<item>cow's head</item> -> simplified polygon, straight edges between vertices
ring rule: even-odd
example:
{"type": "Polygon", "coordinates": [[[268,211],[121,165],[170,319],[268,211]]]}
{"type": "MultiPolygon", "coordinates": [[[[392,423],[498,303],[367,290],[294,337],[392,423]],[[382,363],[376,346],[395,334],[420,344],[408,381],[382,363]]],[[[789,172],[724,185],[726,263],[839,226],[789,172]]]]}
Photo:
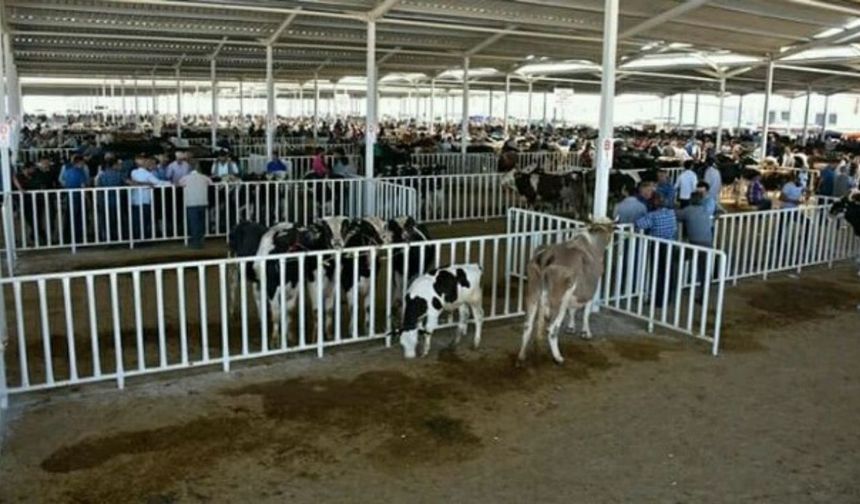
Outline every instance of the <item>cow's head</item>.
{"type": "Polygon", "coordinates": [[[328,233],[327,234],[328,242],[331,246],[333,248],[339,249],[344,247],[349,234],[351,221],[348,217],[340,216],[335,216],[322,219],[321,222],[323,228],[327,229],[328,233]]]}
{"type": "Polygon", "coordinates": [[[393,244],[394,243],[401,243],[409,241],[416,224],[415,220],[410,216],[401,216],[389,220],[387,224],[387,228],[391,234],[393,244]]]}

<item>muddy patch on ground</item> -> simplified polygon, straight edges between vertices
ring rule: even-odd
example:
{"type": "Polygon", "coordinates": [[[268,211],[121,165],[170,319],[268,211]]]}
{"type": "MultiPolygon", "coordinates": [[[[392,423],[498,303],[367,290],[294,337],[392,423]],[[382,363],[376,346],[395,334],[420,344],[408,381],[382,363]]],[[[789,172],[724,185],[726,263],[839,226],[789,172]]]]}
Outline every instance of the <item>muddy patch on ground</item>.
{"type": "Polygon", "coordinates": [[[802,279],[778,280],[745,286],[737,291],[742,299],[742,305],[726,308],[720,345],[723,350],[731,352],[756,352],[768,349],[757,337],[758,333],[783,328],[791,324],[819,319],[837,311],[853,309],[860,294],[860,289],[847,285],[815,278],[807,277],[802,279]]]}
{"type": "Polygon", "coordinates": [[[613,349],[621,358],[632,361],[659,361],[663,352],[678,350],[679,346],[653,339],[628,340],[622,339],[620,340],[611,340],[611,345],[613,349]]]}

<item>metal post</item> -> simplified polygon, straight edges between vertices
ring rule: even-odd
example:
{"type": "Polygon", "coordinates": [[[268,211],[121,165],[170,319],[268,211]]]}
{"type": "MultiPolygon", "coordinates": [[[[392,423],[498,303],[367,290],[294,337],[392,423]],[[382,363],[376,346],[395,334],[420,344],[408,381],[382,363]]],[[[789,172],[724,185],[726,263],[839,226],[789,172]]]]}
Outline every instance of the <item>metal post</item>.
{"type": "Polygon", "coordinates": [[[466,163],[466,156],[469,132],[469,68],[470,58],[468,57],[464,57],[463,78],[463,91],[462,114],[462,118],[461,133],[462,137],[461,142],[461,152],[463,159],[462,161],[464,168],[466,163]]]}
{"type": "Polygon", "coordinates": [[[176,76],[177,92],[177,104],[176,127],[176,133],[177,139],[181,139],[182,133],[182,88],[181,81],[180,68],[181,67],[177,66],[175,72],[176,76]]]}
{"type": "Polygon", "coordinates": [[[673,108],[674,100],[674,96],[668,96],[668,104],[667,123],[667,127],[671,128],[674,122],[673,108]]]}
{"type": "Polygon", "coordinates": [[[830,95],[825,95],[824,111],[824,115],[822,123],[822,127],[820,135],[820,139],[823,141],[826,136],[826,130],[828,122],[829,109],[830,95]]]}
{"type": "Polygon", "coordinates": [[[219,117],[218,104],[218,86],[216,78],[216,59],[212,58],[210,62],[211,92],[211,147],[213,151],[217,149],[217,134],[219,117]]]}
{"type": "MultiPolygon", "coordinates": [[[[376,143],[378,114],[377,110],[378,90],[376,58],[376,21],[369,20],[367,24],[366,78],[366,122],[365,145],[365,177],[371,181],[374,177],[374,148],[376,143]]],[[[368,183],[365,201],[368,214],[376,214],[375,201],[375,195],[373,183],[368,183]]]]}
{"type": "Polygon", "coordinates": [[[314,73],[314,92],[313,115],[313,137],[315,141],[318,137],[319,115],[319,100],[320,96],[319,89],[318,77],[318,73],[314,73]]]}
{"type": "Polygon", "coordinates": [[[120,89],[122,108],[122,119],[121,123],[126,125],[127,115],[127,111],[125,91],[125,79],[121,77],[120,82],[120,89]]]}
{"type": "Polygon", "coordinates": [[[106,121],[106,111],[108,110],[107,89],[106,78],[102,84],[102,112],[101,110],[102,117],[102,121],[106,121]]]}
{"type": "Polygon", "coordinates": [[[739,97],[739,101],[737,117],[737,124],[736,135],[740,135],[740,131],[742,126],[743,104],[744,99],[744,95],[740,93],[739,97]]]}
{"type": "Polygon", "coordinates": [[[596,176],[593,213],[594,218],[606,217],[608,208],[609,176],[613,164],[614,134],[613,121],[615,90],[615,80],[619,0],[605,0],[603,39],[603,57],[602,66],[599,141],[597,152],[596,176]]]}
{"type": "Polygon", "coordinates": [[[527,126],[530,126],[532,118],[532,98],[533,84],[530,80],[528,83],[528,90],[527,97],[528,95],[527,104],[527,126]]]}
{"type": "Polygon", "coordinates": [[[157,96],[155,76],[153,71],[151,78],[151,90],[152,108],[151,108],[153,116],[153,122],[158,112],[157,103],[157,96]]]}
{"type": "Polygon", "coordinates": [[[698,89],[695,95],[694,108],[694,125],[692,137],[695,138],[699,127],[700,95],[698,89]]]}
{"type": "Polygon", "coordinates": [[[543,118],[542,120],[544,125],[546,125],[548,117],[547,114],[547,94],[545,91],[543,94],[543,118]]]}
{"type": "MultiPolygon", "coordinates": [[[[14,225],[13,220],[12,183],[12,167],[8,145],[1,145],[0,150],[0,164],[3,196],[2,203],[2,216],[7,268],[9,276],[14,276],[16,258],[14,225]]],[[[6,97],[13,83],[7,79],[4,84],[5,67],[8,62],[0,62],[0,119],[11,130],[11,113],[7,119],[6,97]]],[[[4,51],[0,51],[0,55],[4,56],[4,61],[9,59],[8,53],[4,55],[4,51]]],[[[3,23],[0,19],[0,35],[3,35],[3,23]]],[[[7,142],[11,142],[12,136],[10,131],[7,137],[7,142]]],[[[0,36],[0,41],[9,40],[4,36],[0,36]]],[[[5,339],[0,339],[0,345],[5,345],[5,339]]],[[[5,302],[0,308],[0,310],[5,310],[5,302]]],[[[6,400],[1,396],[0,400],[6,400]]],[[[8,47],[8,43],[3,44],[8,47]]]]}
{"type": "Polygon", "coordinates": [[[774,61],[770,60],[768,64],[765,95],[761,136],[761,144],[760,157],[763,162],[767,156],[767,147],[769,123],[769,105],[772,92],[774,68],[774,61]]]}
{"type": "Polygon", "coordinates": [[[435,79],[431,79],[430,98],[429,110],[430,118],[430,123],[429,130],[432,135],[435,130],[435,79]]]}
{"type": "Polygon", "coordinates": [[[509,109],[510,87],[510,81],[511,77],[508,73],[505,80],[504,110],[503,125],[504,123],[504,135],[506,138],[508,134],[509,122],[509,109]]]}
{"type": "Polygon", "coordinates": [[[812,93],[810,85],[808,88],[806,100],[804,118],[804,122],[802,134],[802,145],[806,146],[807,142],[808,135],[809,117],[810,109],[811,93],[812,93]]]}
{"type": "Polygon", "coordinates": [[[272,158],[274,150],[275,116],[275,95],[273,71],[273,46],[269,43],[266,47],[266,102],[267,106],[266,123],[266,154],[267,160],[272,158]]]}
{"type": "Polygon", "coordinates": [[[490,119],[492,119],[493,115],[493,90],[491,87],[489,90],[488,117],[490,119]]]}
{"type": "MultiPolygon", "coordinates": [[[[244,126],[245,115],[244,114],[244,97],[243,80],[241,77],[239,80],[239,126],[244,126]]],[[[242,127],[242,136],[245,132],[244,127],[242,127]]]]}
{"type": "Polygon", "coordinates": [[[723,124],[724,104],[725,92],[726,80],[724,76],[720,80],[720,94],[719,99],[718,122],[716,140],[716,145],[715,145],[717,155],[720,151],[722,142],[722,130],[723,124]]]}
{"type": "Polygon", "coordinates": [[[140,116],[139,103],[139,81],[136,72],[134,75],[134,106],[135,122],[136,124],[140,116]]]}
{"type": "Polygon", "coordinates": [[[681,93],[679,97],[679,114],[677,126],[679,130],[683,128],[684,109],[685,101],[684,99],[685,97],[684,93],[681,93]]]}

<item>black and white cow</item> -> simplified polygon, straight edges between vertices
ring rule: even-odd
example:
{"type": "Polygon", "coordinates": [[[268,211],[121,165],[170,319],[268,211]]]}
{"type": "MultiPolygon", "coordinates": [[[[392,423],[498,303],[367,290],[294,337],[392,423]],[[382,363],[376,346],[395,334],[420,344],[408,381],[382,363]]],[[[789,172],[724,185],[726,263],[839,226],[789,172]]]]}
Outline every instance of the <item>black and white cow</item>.
{"type": "MultiPolygon", "coordinates": [[[[340,288],[346,298],[350,316],[358,315],[354,312],[355,298],[354,289],[358,288],[357,297],[363,300],[363,306],[365,314],[365,324],[369,328],[371,312],[371,299],[369,295],[371,279],[371,268],[370,257],[367,252],[361,252],[356,262],[353,255],[349,253],[342,254],[339,282],[340,288]]],[[[358,218],[339,222],[335,227],[341,233],[343,248],[378,246],[391,243],[392,235],[387,226],[387,222],[377,217],[358,218]]],[[[334,304],[333,295],[336,282],[337,266],[333,260],[326,263],[326,311],[333,315],[334,304]]],[[[333,317],[329,316],[326,328],[331,328],[333,323],[333,317]]],[[[328,222],[324,225],[330,226],[332,222],[328,222]]],[[[378,257],[376,267],[378,271],[378,257]]]]}
{"type": "MultiPolygon", "coordinates": [[[[399,248],[392,252],[393,290],[393,299],[395,306],[400,307],[403,294],[404,283],[409,284],[417,275],[426,273],[435,267],[435,247],[428,245],[423,246],[409,246],[407,254],[399,248]]],[[[392,243],[407,243],[411,244],[429,241],[431,237],[426,227],[417,223],[412,217],[403,216],[388,221],[388,227],[392,235],[392,243]]]]}
{"type": "Polygon", "coordinates": [[[430,351],[432,333],[437,328],[440,315],[444,312],[459,311],[457,334],[453,344],[456,345],[467,332],[467,320],[470,309],[476,326],[473,345],[476,350],[480,344],[483,319],[482,296],[482,271],[480,266],[475,264],[465,264],[448,266],[417,277],[408,288],[400,334],[400,343],[407,359],[415,358],[419,335],[424,334],[424,344],[421,356],[426,356],[430,351]]]}
{"type": "MultiPolygon", "coordinates": [[[[831,206],[830,213],[831,217],[841,217],[845,219],[853,229],[855,236],[860,237],[860,190],[855,189],[849,194],[845,196],[831,206]]],[[[860,264],[860,255],[855,259],[860,264]]],[[[858,276],[860,276],[860,270],[858,270],[858,276]]]]}
{"type": "MultiPolygon", "coordinates": [[[[228,239],[228,257],[234,258],[247,257],[252,257],[256,255],[262,238],[269,228],[255,222],[242,221],[231,229],[228,239]]],[[[238,305],[239,291],[240,268],[236,267],[231,269],[229,277],[229,291],[232,297],[230,309],[231,316],[235,314],[235,310],[238,305]]],[[[252,262],[247,262],[246,267],[246,281],[256,284],[257,278],[252,262]]]]}
{"type": "Polygon", "coordinates": [[[504,173],[500,180],[502,187],[516,192],[530,207],[535,208],[539,206],[550,206],[561,203],[573,205],[586,193],[584,183],[585,178],[581,172],[576,171],[564,173],[545,173],[533,167],[524,170],[514,169],[504,173]]]}
{"type": "Polygon", "coordinates": [[[286,327],[280,325],[282,309],[287,322],[291,312],[295,309],[300,289],[306,284],[314,314],[319,308],[320,301],[317,293],[317,282],[326,280],[318,277],[320,260],[324,277],[328,258],[321,258],[315,255],[309,255],[301,258],[275,259],[266,259],[267,256],[285,254],[293,252],[308,252],[332,249],[326,227],[319,224],[312,224],[306,227],[296,227],[288,223],[272,226],[261,238],[257,252],[258,259],[252,263],[257,281],[256,297],[262,321],[263,295],[268,304],[273,331],[271,337],[273,347],[277,341],[285,339],[286,327]],[[300,278],[300,261],[304,261],[304,277],[300,278]]]}

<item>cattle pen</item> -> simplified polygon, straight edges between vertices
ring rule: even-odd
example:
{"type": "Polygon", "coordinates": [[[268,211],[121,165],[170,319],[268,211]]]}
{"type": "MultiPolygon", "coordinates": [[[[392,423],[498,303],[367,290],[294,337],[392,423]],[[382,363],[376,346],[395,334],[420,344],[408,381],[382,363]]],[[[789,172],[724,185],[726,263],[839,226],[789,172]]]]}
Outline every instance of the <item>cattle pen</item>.
{"type": "Polygon", "coordinates": [[[93,503],[294,502],[685,502],[858,502],[860,357],[860,144],[857,91],[860,15],[856,2],[805,0],[325,0],[0,0],[0,501],[93,503]]]}

